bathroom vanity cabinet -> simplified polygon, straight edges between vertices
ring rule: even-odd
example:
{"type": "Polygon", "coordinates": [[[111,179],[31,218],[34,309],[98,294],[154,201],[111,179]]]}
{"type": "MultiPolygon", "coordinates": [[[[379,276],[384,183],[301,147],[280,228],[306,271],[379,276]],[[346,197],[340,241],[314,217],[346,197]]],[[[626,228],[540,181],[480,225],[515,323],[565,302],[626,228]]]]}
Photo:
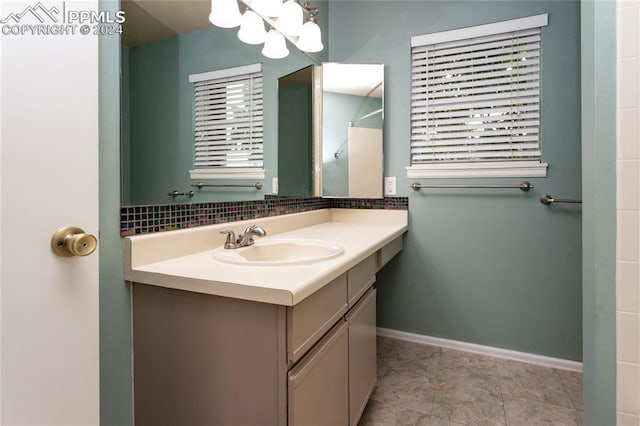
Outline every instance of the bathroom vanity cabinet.
{"type": "Polygon", "coordinates": [[[387,259],[401,249],[401,236],[295,305],[286,306],[133,283],[134,384],[136,425],[216,424],[228,425],[357,425],[376,380],[376,347],[375,274],[387,259]]]}
{"type": "Polygon", "coordinates": [[[136,425],[323,425],[356,425],[371,394],[376,378],[376,291],[374,287],[376,272],[402,249],[402,238],[408,227],[408,211],[396,210],[324,209],[305,212],[124,238],[125,276],[132,289],[134,372],[134,408],[136,425]],[[340,246],[344,251],[329,259],[286,265],[243,264],[225,263],[214,256],[224,244],[223,230],[230,229],[237,233],[254,224],[266,228],[265,247],[269,238],[318,241],[340,246]]]}

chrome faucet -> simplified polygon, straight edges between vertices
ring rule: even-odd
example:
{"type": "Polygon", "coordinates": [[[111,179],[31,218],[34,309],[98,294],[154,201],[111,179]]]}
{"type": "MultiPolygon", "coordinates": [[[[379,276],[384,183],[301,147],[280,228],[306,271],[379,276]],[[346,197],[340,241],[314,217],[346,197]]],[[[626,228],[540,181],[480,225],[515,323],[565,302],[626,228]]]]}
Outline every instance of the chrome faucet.
{"type": "Polygon", "coordinates": [[[267,235],[266,231],[263,228],[256,225],[253,225],[245,229],[244,233],[237,238],[236,242],[238,247],[243,247],[253,245],[254,243],[253,237],[263,237],[267,235]]]}
{"type": "Polygon", "coordinates": [[[263,237],[267,235],[266,231],[263,228],[256,225],[251,226],[246,228],[243,234],[242,234],[236,238],[234,232],[230,230],[224,230],[219,232],[223,234],[227,234],[227,238],[223,248],[227,249],[236,249],[236,248],[249,246],[254,244],[253,236],[259,237],[263,237]]]}

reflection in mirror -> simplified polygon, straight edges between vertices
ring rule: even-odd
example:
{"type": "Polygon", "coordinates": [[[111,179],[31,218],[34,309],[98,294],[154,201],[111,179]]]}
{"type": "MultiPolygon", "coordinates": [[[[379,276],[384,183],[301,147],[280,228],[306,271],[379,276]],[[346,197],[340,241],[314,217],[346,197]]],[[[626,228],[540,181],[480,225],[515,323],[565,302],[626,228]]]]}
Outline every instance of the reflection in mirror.
{"type": "Polygon", "coordinates": [[[314,66],[309,66],[278,79],[278,194],[282,196],[314,196],[313,153],[313,90],[314,66]]]}
{"type": "MultiPolygon", "coordinates": [[[[276,176],[277,146],[277,78],[322,59],[326,56],[326,49],[316,61],[293,47],[287,58],[276,60],[265,58],[261,52],[262,46],[251,46],[239,41],[237,31],[213,27],[207,18],[211,9],[211,0],[123,0],[122,5],[127,18],[123,33],[121,81],[122,205],[189,203],[258,200],[271,191],[271,178],[276,176]],[[262,191],[248,186],[257,183],[256,179],[206,180],[205,184],[246,184],[247,187],[206,188],[199,189],[190,187],[198,181],[190,179],[189,170],[193,168],[193,88],[188,75],[248,65],[263,63],[264,93],[263,129],[265,178],[262,191]],[[196,194],[192,197],[184,196],[170,197],[170,192],[187,193],[191,190],[196,194]]],[[[319,19],[323,35],[327,34],[326,15],[319,19]]],[[[327,8],[320,5],[320,14],[325,15],[327,8]]],[[[311,4],[323,3],[315,0],[311,4]]]]}
{"type": "Polygon", "coordinates": [[[383,180],[383,88],[384,65],[380,64],[350,64],[328,63],[322,65],[322,146],[323,157],[322,164],[322,195],[329,197],[382,198],[383,180]]]}
{"type": "Polygon", "coordinates": [[[384,66],[380,64],[348,64],[326,63],[319,67],[310,67],[279,78],[279,121],[278,174],[280,190],[279,196],[309,196],[368,198],[382,198],[383,162],[383,82],[384,66]]]}

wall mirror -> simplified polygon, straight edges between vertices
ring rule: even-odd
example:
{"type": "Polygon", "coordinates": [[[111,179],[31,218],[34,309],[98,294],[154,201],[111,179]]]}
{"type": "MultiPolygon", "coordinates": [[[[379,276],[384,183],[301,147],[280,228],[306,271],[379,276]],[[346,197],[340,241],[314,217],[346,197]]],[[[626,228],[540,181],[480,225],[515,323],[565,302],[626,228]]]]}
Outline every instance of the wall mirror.
{"type": "Polygon", "coordinates": [[[383,118],[384,68],[383,64],[359,64],[325,63],[320,67],[307,67],[278,79],[278,141],[278,160],[279,194],[285,196],[299,196],[320,195],[324,197],[383,198],[383,118]]]}
{"type": "Polygon", "coordinates": [[[383,190],[383,120],[384,66],[380,64],[358,64],[324,63],[322,70],[322,195],[329,197],[370,198],[382,198],[383,190]]]}
{"type": "MultiPolygon", "coordinates": [[[[382,170],[383,66],[367,64],[325,64],[321,67],[307,67],[326,57],[312,58],[292,48],[287,58],[278,60],[264,60],[259,47],[249,46],[237,40],[236,31],[212,28],[208,18],[210,0],[175,0],[169,1],[123,0],[122,5],[127,17],[124,29],[122,51],[122,205],[258,200],[273,192],[272,179],[278,177],[278,194],[283,196],[382,197],[382,170]],[[187,172],[192,166],[192,89],[188,80],[188,74],[243,65],[262,61],[264,73],[264,141],[266,178],[262,181],[263,189],[259,191],[252,188],[218,188],[211,190],[193,188],[187,172]],[[279,143],[280,122],[286,114],[279,110],[288,104],[278,100],[279,77],[290,76],[300,84],[293,71],[308,68],[301,75],[318,83],[321,74],[325,74],[323,84],[309,83],[303,91],[292,91],[289,95],[294,98],[305,91],[310,98],[317,100],[308,109],[296,108],[298,118],[287,122],[304,123],[298,120],[302,114],[316,118],[307,125],[311,135],[304,138],[305,143],[287,148],[279,143]],[[173,191],[185,194],[177,197],[168,196],[173,191]],[[195,192],[193,197],[188,196],[189,191],[195,192]]],[[[224,181],[230,184],[253,184],[247,181],[224,181]]],[[[327,22],[326,15],[319,18],[321,26],[327,22]]],[[[326,13],[326,3],[320,6],[321,15],[326,13]]]]}

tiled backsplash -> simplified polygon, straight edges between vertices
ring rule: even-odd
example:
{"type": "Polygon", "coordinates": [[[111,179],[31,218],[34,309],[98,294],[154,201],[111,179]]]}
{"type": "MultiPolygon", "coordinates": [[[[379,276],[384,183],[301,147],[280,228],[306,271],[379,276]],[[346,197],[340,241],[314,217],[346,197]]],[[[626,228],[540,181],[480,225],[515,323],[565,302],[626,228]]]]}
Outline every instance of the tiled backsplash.
{"type": "Polygon", "coordinates": [[[264,200],[237,202],[226,202],[137,206],[126,206],[121,208],[121,235],[126,236],[179,229],[272,216],[329,208],[393,209],[398,210],[408,210],[408,197],[387,197],[380,199],[317,198],[281,197],[270,195],[266,195],[264,200]]]}

